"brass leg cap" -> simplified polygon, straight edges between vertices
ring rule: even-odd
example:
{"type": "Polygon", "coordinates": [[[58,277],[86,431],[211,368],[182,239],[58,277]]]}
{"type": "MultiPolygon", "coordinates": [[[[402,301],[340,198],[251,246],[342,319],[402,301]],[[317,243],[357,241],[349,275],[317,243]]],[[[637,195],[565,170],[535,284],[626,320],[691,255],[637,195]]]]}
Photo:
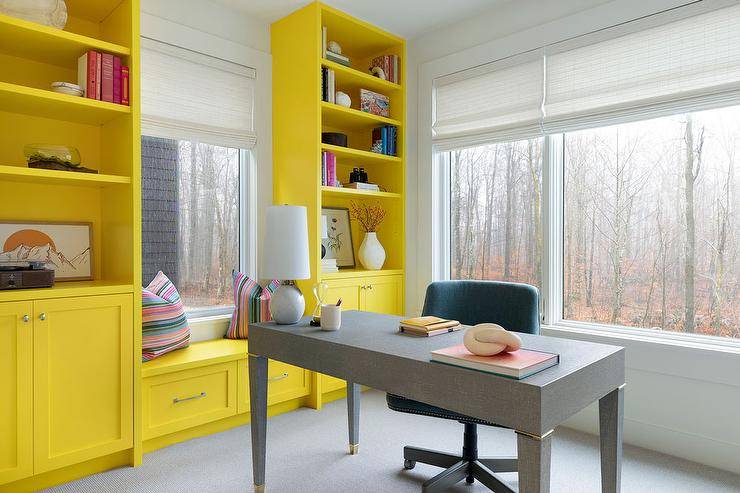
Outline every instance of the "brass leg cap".
{"type": "Polygon", "coordinates": [[[349,451],[350,455],[357,455],[359,452],[359,444],[350,444],[349,447],[349,451]]]}
{"type": "Polygon", "coordinates": [[[265,485],[254,485],[254,493],[265,493],[265,485]]]}

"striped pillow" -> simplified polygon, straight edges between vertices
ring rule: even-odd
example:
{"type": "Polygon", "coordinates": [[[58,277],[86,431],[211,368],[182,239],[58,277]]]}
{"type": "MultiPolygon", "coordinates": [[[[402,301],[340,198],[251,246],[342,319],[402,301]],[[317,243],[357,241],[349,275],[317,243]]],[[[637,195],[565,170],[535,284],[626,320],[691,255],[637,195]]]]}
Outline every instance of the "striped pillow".
{"type": "Polygon", "coordinates": [[[188,346],[190,341],[190,330],[180,295],[174,285],[163,272],[159,271],[155,277],[147,287],[142,290],[142,361],[149,361],[168,352],[188,346]]]}
{"type": "Polygon", "coordinates": [[[269,307],[270,298],[279,285],[279,281],[273,280],[264,288],[258,283],[242,272],[233,271],[234,291],[234,310],[229,327],[224,337],[231,339],[246,339],[248,335],[248,324],[252,322],[269,321],[271,317],[269,307]]]}

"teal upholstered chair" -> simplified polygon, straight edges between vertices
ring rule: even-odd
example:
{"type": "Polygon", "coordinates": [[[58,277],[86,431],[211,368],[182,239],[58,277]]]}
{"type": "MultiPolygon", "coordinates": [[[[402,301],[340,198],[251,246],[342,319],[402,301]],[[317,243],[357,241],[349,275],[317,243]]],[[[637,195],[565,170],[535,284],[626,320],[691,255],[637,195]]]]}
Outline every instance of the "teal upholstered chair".
{"type": "MultiPolygon", "coordinates": [[[[427,289],[423,314],[457,320],[466,325],[490,322],[499,324],[508,330],[538,335],[540,329],[539,294],[535,287],[524,284],[488,281],[442,281],[433,283],[427,289]]],[[[503,483],[496,473],[517,471],[517,457],[484,458],[478,457],[477,444],[477,425],[498,426],[493,423],[470,417],[396,395],[387,394],[387,403],[392,410],[460,421],[464,425],[463,454],[457,455],[408,446],[404,447],[404,469],[412,469],[419,462],[445,468],[442,472],[424,483],[422,491],[426,493],[441,492],[464,479],[471,484],[476,479],[495,492],[509,492],[514,491],[503,483]]],[[[491,404],[495,405],[496,396],[491,396],[491,404]]]]}

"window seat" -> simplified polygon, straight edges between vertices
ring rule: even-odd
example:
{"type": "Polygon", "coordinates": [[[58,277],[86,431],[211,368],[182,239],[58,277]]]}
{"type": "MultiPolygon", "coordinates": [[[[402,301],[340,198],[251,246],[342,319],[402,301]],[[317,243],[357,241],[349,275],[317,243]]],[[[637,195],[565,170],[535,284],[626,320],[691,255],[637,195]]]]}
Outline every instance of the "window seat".
{"type": "Polygon", "coordinates": [[[217,339],[193,343],[189,347],[174,351],[153,360],[142,364],[142,377],[145,378],[184,370],[209,365],[245,359],[247,358],[247,340],[217,339]]]}

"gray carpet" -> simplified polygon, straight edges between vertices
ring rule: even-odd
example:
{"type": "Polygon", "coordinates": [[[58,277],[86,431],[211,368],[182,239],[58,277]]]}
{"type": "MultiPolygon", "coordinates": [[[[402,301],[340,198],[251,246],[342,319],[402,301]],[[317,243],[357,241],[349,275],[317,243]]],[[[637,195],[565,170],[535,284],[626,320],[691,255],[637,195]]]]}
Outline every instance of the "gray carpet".
{"type": "MultiPolygon", "coordinates": [[[[437,473],[440,469],[419,464],[413,471],[402,471],[402,446],[408,444],[456,452],[461,448],[462,426],[455,422],[391,412],[386,408],[384,394],[373,391],[362,394],[360,455],[347,456],[346,407],[344,400],[329,404],[320,412],[303,409],[272,418],[268,424],[268,452],[267,491],[271,493],[316,492],[420,492],[420,483],[437,473]]],[[[92,476],[48,490],[54,493],[150,492],[155,493],[242,493],[251,491],[250,427],[246,426],[169,447],[147,455],[139,468],[123,468],[92,476]]],[[[703,493],[740,492],[740,477],[700,465],[642,449],[624,447],[623,492],[652,493],[699,492],[703,493]]],[[[552,452],[552,492],[600,492],[598,441],[596,437],[566,429],[558,429],[555,434],[552,452]]],[[[512,432],[488,427],[480,427],[480,455],[515,454],[515,440],[512,432]]],[[[478,493],[488,491],[478,484],[466,487],[464,483],[449,491],[461,493],[478,493]]],[[[507,474],[512,483],[516,485],[516,474],[507,474]]]]}

